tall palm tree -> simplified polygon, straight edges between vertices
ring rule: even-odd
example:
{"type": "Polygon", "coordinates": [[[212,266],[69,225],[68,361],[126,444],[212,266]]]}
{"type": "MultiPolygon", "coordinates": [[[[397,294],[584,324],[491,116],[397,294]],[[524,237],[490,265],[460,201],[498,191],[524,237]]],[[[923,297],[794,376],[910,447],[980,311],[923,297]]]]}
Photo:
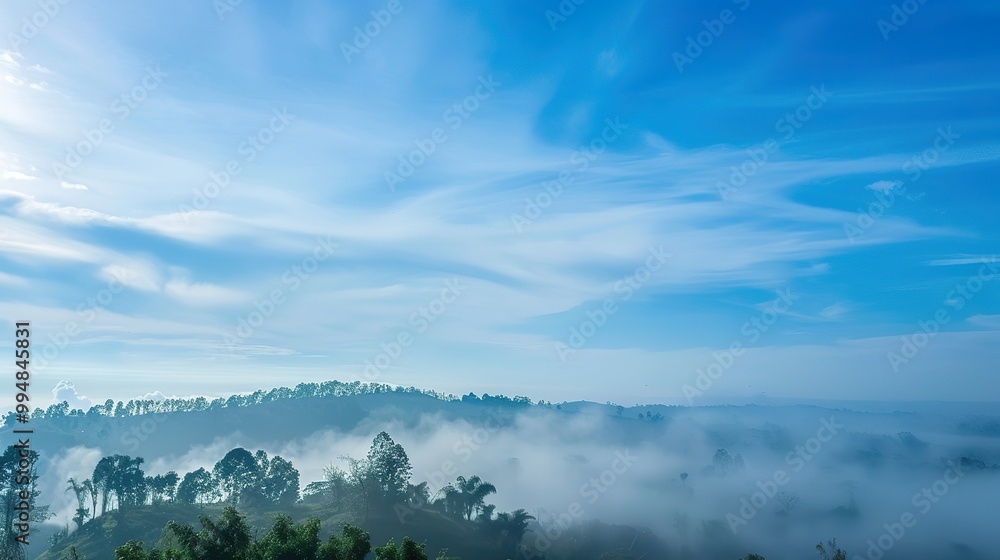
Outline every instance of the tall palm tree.
{"type": "Polygon", "coordinates": [[[529,514],[523,509],[518,509],[513,512],[502,512],[497,514],[495,522],[499,531],[501,540],[506,542],[509,551],[513,551],[523,539],[530,521],[537,518],[529,514]]]}
{"type": "Polygon", "coordinates": [[[462,476],[457,477],[455,487],[459,493],[461,506],[467,520],[471,520],[472,513],[478,508],[482,507],[487,496],[496,493],[496,488],[493,484],[483,481],[477,474],[467,479],[462,476]]]}

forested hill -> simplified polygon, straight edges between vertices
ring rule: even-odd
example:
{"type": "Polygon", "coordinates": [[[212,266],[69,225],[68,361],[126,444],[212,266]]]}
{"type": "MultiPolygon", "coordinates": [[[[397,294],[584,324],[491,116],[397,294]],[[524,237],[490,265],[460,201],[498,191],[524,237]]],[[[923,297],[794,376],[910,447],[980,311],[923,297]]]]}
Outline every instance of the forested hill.
{"type": "MultiPolygon", "coordinates": [[[[126,402],[109,399],[86,410],[72,409],[66,401],[45,407],[35,407],[30,414],[33,420],[83,416],[126,417],[152,413],[179,412],[196,412],[249,407],[273,402],[312,397],[337,397],[388,394],[419,394],[446,401],[461,400],[452,395],[409,387],[400,387],[377,383],[365,383],[358,381],[346,383],[334,380],[321,383],[300,383],[293,388],[281,387],[244,394],[221,397],[210,400],[204,397],[187,398],[133,399],[126,402]]],[[[465,400],[473,399],[491,403],[531,405],[531,400],[525,397],[484,396],[480,398],[470,394],[460,399],[465,400]]],[[[16,415],[11,410],[0,421],[0,427],[14,425],[16,415]]]]}
{"type": "MultiPolygon", "coordinates": [[[[394,388],[380,384],[342,383],[332,381],[321,384],[300,384],[294,389],[280,388],[212,400],[198,399],[137,400],[96,405],[87,411],[69,409],[65,402],[33,411],[31,422],[36,432],[46,434],[39,441],[38,451],[66,449],[75,446],[99,447],[106,453],[137,453],[151,451],[155,456],[186,453],[192,446],[209,443],[218,436],[238,433],[250,439],[248,445],[258,445],[264,442],[291,441],[318,430],[330,429],[350,431],[377,410],[390,410],[393,418],[406,422],[415,422],[422,414],[440,414],[449,419],[462,418],[474,423],[497,408],[513,412],[531,407],[530,399],[488,396],[458,398],[410,388],[394,388]]],[[[0,433],[8,431],[14,423],[10,412],[0,433]]]]}

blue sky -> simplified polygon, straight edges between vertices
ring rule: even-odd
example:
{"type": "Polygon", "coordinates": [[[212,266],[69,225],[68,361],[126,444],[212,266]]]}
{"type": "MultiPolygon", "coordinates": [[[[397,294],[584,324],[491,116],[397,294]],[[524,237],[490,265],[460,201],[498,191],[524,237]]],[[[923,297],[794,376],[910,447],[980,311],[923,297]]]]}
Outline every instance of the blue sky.
{"type": "Polygon", "coordinates": [[[167,395],[216,395],[326,379],[379,381],[454,392],[521,394],[551,400],[705,403],[756,395],[818,399],[998,400],[995,363],[1000,363],[1000,233],[997,226],[999,8],[991,2],[842,2],[832,7],[746,0],[699,3],[500,2],[173,2],[168,5],[60,3],[0,7],[0,286],[0,314],[7,323],[28,319],[34,326],[36,400],[62,380],[59,398],[129,398],[157,391],[167,395]]]}

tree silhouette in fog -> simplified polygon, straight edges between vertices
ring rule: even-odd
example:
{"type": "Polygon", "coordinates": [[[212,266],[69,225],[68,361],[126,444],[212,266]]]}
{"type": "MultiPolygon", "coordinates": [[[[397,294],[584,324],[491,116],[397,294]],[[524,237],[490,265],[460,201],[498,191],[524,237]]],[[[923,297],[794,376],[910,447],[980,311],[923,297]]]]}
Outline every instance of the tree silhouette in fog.
{"type": "Polygon", "coordinates": [[[486,497],[497,492],[496,487],[492,484],[484,481],[476,474],[467,479],[463,476],[457,477],[456,482],[448,485],[443,489],[447,502],[456,505],[465,516],[467,520],[471,520],[473,512],[484,506],[486,497]]]}

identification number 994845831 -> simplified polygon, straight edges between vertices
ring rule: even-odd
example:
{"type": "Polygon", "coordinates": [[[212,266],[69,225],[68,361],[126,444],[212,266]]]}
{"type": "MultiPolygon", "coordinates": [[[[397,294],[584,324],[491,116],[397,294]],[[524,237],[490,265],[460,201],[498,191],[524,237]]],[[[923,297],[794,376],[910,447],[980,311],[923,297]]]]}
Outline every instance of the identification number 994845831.
{"type": "Polygon", "coordinates": [[[15,385],[17,390],[15,394],[17,420],[23,423],[28,421],[29,403],[28,391],[30,380],[29,366],[30,362],[30,339],[29,322],[16,322],[15,327],[15,385]]]}

